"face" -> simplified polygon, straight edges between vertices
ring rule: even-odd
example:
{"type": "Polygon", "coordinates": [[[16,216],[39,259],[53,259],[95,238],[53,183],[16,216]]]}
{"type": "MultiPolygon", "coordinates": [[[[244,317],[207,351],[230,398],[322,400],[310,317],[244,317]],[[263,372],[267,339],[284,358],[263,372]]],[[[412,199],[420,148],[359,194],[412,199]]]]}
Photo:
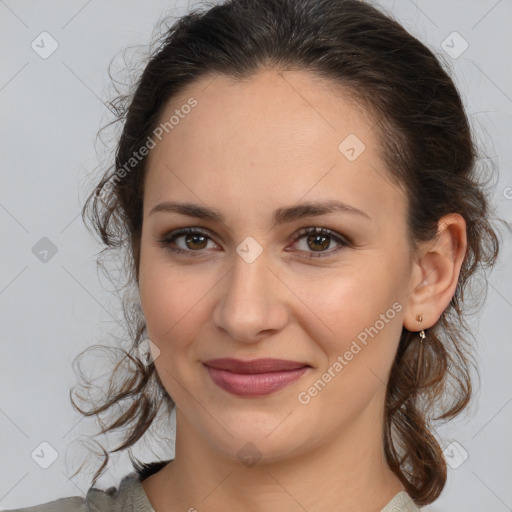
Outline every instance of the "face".
{"type": "Polygon", "coordinates": [[[179,119],[150,152],[145,182],[143,221],[139,275],[140,296],[150,339],[160,351],[154,363],[164,386],[177,405],[178,437],[185,428],[204,444],[234,459],[247,442],[253,444],[263,459],[276,460],[317,448],[347,431],[364,416],[379,428],[389,372],[398,346],[411,271],[411,256],[407,236],[405,195],[390,179],[379,149],[374,118],[338,90],[304,72],[261,71],[245,83],[235,82],[221,76],[199,80],[170,102],[161,119],[166,122],[178,109],[179,119]],[[206,362],[220,358],[232,358],[244,361],[266,358],[294,361],[304,368],[250,377],[233,372],[207,369],[206,362]],[[219,218],[202,216],[192,209],[155,207],[165,202],[188,203],[216,213],[219,218]],[[335,201],[346,205],[328,212],[300,206],[335,201]],[[193,108],[183,108],[191,97],[198,102],[193,108]],[[190,233],[176,232],[189,227],[190,233]]]}

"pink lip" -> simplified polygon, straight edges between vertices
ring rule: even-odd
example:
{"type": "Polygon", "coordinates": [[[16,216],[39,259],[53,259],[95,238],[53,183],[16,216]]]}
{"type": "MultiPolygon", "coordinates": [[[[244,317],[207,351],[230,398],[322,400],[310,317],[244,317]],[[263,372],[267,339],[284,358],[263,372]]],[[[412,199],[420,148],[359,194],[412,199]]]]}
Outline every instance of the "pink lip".
{"type": "Polygon", "coordinates": [[[250,361],[244,361],[228,358],[208,360],[205,365],[214,383],[226,391],[239,396],[260,396],[270,394],[287,386],[299,379],[307,371],[310,366],[305,363],[275,359],[258,359],[250,361]]]}

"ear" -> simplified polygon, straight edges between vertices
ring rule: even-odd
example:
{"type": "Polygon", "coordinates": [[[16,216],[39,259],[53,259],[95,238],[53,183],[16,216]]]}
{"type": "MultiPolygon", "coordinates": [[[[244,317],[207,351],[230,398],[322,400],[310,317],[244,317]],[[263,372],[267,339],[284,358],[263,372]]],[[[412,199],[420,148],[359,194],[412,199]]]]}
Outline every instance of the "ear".
{"type": "Polygon", "coordinates": [[[455,292],[459,277],[461,267],[465,257],[467,248],[466,222],[460,214],[451,213],[441,218],[438,223],[438,229],[436,237],[432,240],[421,243],[416,252],[411,277],[411,285],[405,303],[404,327],[412,332],[431,327],[438,321],[442,313],[448,306],[455,292]],[[421,324],[417,319],[418,314],[422,316],[423,320],[421,324]]]}

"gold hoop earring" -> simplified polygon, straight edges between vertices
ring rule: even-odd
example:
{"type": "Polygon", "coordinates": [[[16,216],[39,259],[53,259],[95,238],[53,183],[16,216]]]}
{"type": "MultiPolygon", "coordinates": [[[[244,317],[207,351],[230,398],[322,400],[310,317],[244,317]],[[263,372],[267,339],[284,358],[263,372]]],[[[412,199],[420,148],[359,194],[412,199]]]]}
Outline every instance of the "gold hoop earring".
{"type": "MultiPolygon", "coordinates": [[[[416,379],[416,385],[420,384],[419,383],[420,372],[423,365],[423,360],[424,344],[423,342],[426,337],[424,329],[419,332],[420,342],[420,344],[418,356],[417,360],[416,379]]],[[[418,315],[416,318],[417,321],[421,323],[423,319],[421,315],[418,315]]]]}

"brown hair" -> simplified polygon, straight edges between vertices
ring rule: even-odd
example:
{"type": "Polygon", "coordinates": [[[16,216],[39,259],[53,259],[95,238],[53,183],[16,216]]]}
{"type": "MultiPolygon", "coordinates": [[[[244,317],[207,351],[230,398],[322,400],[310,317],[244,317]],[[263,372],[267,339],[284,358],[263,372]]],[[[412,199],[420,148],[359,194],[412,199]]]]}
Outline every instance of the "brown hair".
{"type": "MultiPolygon", "coordinates": [[[[482,180],[477,179],[478,154],[458,90],[436,56],[396,21],[365,2],[354,0],[230,0],[206,9],[198,8],[181,18],[164,34],[131,93],[120,97],[112,104],[123,129],[116,149],[114,165],[107,170],[85,204],[81,215],[90,219],[107,250],[119,249],[124,254],[127,290],[122,300],[132,346],[116,349],[121,354],[104,395],[88,410],[81,409],[70,396],[74,407],[86,416],[99,415],[127,400],[127,406],[116,414],[100,433],[125,428],[123,442],[109,454],[127,449],[133,463],[130,448],[144,435],[162,406],[168,415],[175,404],[163,387],[153,364],[144,364],[136,354],[146,329],[143,316],[133,297],[133,287],[138,281],[144,175],[147,158],[139,158],[126,173],[126,165],[154,133],[167,102],[187,86],[207,74],[218,74],[242,80],[263,69],[306,70],[341,87],[369,107],[374,115],[385,161],[393,179],[406,189],[409,206],[408,224],[412,246],[436,236],[439,218],[454,211],[466,220],[468,246],[455,294],[436,325],[428,330],[420,382],[414,382],[419,335],[403,329],[387,388],[383,442],[388,463],[418,506],[430,503],[438,497],[446,483],[446,465],[441,448],[432,431],[432,421],[452,419],[466,407],[472,394],[471,367],[476,367],[470,348],[470,333],[462,312],[464,292],[477,271],[494,265],[499,249],[498,237],[490,222],[490,209],[482,180]]],[[[103,448],[105,458],[92,483],[101,475],[110,457],[103,448]]]]}

